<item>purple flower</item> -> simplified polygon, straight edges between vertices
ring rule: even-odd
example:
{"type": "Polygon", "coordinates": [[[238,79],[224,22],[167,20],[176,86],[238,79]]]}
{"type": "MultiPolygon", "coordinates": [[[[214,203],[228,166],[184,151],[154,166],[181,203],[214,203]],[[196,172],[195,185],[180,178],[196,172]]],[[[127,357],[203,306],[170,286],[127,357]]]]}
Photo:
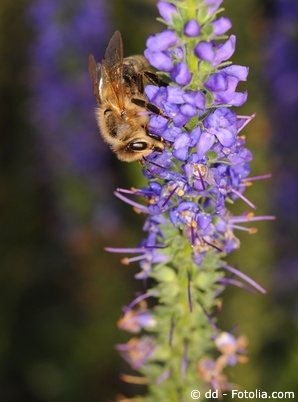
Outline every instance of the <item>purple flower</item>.
{"type": "Polygon", "coordinates": [[[177,104],[181,104],[185,103],[185,93],[182,88],[181,88],[177,86],[168,86],[167,89],[167,101],[171,103],[177,104]]]}
{"type": "Polygon", "coordinates": [[[239,81],[246,81],[248,73],[248,68],[243,66],[232,65],[224,68],[220,70],[220,72],[214,74],[209,77],[205,84],[206,88],[214,94],[214,100],[215,104],[230,104],[234,106],[240,106],[246,101],[247,97],[247,93],[235,92],[237,86],[239,81]]]}
{"type": "Polygon", "coordinates": [[[204,126],[207,132],[217,137],[217,138],[222,145],[226,147],[230,147],[236,142],[237,128],[236,124],[237,118],[236,113],[227,108],[220,108],[208,116],[204,121],[204,126]]]}
{"type": "Polygon", "coordinates": [[[185,116],[190,117],[194,117],[197,113],[197,108],[195,106],[185,103],[187,104],[182,105],[180,108],[181,113],[185,116]]]}
{"type": "MultiPolygon", "coordinates": [[[[142,252],[137,249],[138,256],[123,260],[140,263],[141,271],[136,277],[140,279],[154,278],[156,285],[141,298],[151,295],[157,298],[159,303],[154,311],[157,337],[160,343],[157,348],[149,336],[143,347],[136,341],[122,347],[126,359],[136,368],[144,366],[149,373],[152,367],[146,362],[149,355],[154,371],[152,378],[163,379],[171,375],[167,368],[173,339],[180,352],[179,361],[174,361],[182,376],[187,376],[189,363],[193,367],[199,365],[204,379],[217,389],[228,385],[221,371],[225,367],[240,361],[242,343],[227,333],[220,333],[210,312],[216,305],[217,297],[227,283],[242,287],[252,287],[261,292],[265,290],[244,274],[225,263],[223,255],[230,253],[239,247],[240,243],[234,232],[238,230],[254,233],[255,228],[245,227],[246,223],[273,218],[265,216],[254,217],[251,213],[234,217],[229,209],[229,204],[237,200],[254,210],[255,206],[244,194],[249,181],[251,153],[245,146],[245,137],[239,134],[254,116],[238,116],[230,107],[244,104],[247,94],[236,91],[238,83],[246,80],[248,71],[246,67],[229,64],[235,49],[236,38],[232,34],[224,43],[221,37],[231,28],[231,21],[224,17],[217,18],[217,12],[223,0],[205,0],[200,6],[200,10],[193,6],[197,19],[187,19],[186,7],[191,3],[176,2],[177,7],[165,1],[158,1],[158,8],[171,28],[148,39],[145,54],[151,64],[167,73],[166,77],[171,79],[169,85],[161,86],[148,85],[145,90],[148,100],[161,109],[161,114],[149,113],[149,133],[160,136],[164,143],[163,152],[153,152],[143,159],[143,172],[148,181],[148,186],[140,190],[126,190],[131,196],[118,196],[138,211],[147,215],[145,224],[146,238],[141,241],[142,252]],[[203,312],[202,317],[213,332],[217,352],[222,354],[216,359],[200,365],[205,360],[196,356],[197,349],[190,336],[187,340],[175,327],[177,317],[192,311],[195,305],[203,312]],[[236,275],[237,279],[224,276],[225,272],[236,275]],[[143,202],[134,200],[132,196],[143,197],[143,202]],[[180,294],[187,301],[180,304],[180,294]],[[200,305],[197,301],[199,287],[200,305]]],[[[144,311],[132,312],[130,308],[125,324],[128,330],[140,331],[150,320],[144,311]]],[[[194,321],[185,324],[191,333],[194,321]]],[[[210,340],[210,328],[205,338],[210,340]]]]}
{"type": "Polygon", "coordinates": [[[232,25],[230,19],[229,19],[225,17],[221,17],[213,22],[212,23],[213,31],[213,35],[218,36],[225,34],[231,27],[232,25]]]}
{"type": "Polygon", "coordinates": [[[171,56],[169,56],[162,52],[157,52],[151,51],[147,48],[144,53],[144,54],[146,58],[152,66],[159,70],[168,72],[169,70],[170,72],[173,67],[173,63],[170,57],[171,56]]]}
{"type": "Polygon", "coordinates": [[[233,54],[235,50],[236,41],[236,37],[235,35],[231,35],[229,39],[224,43],[223,44],[218,46],[216,52],[215,58],[213,64],[213,65],[217,65],[224,61],[228,60],[233,54]]]}
{"type": "Polygon", "coordinates": [[[209,133],[206,131],[204,131],[200,136],[197,146],[197,152],[198,156],[200,159],[204,156],[206,152],[210,150],[213,145],[215,141],[215,139],[214,135],[209,133]]]}
{"type": "Polygon", "coordinates": [[[151,312],[147,310],[146,305],[140,305],[140,307],[136,310],[130,309],[126,311],[122,318],[118,322],[118,327],[124,330],[134,333],[139,333],[143,328],[147,329],[152,328],[157,324],[151,312]]]}
{"type": "Polygon", "coordinates": [[[153,354],[155,347],[155,343],[153,339],[149,336],[145,336],[141,338],[132,338],[129,342],[125,344],[121,344],[117,345],[117,350],[120,351],[124,358],[130,364],[133,369],[138,369],[145,365],[149,357],[153,354]]]}
{"type": "Polygon", "coordinates": [[[173,154],[177,159],[182,160],[182,161],[187,159],[188,157],[188,151],[190,144],[191,140],[189,135],[185,133],[184,133],[179,136],[178,136],[174,142],[174,149],[173,154]]]}
{"type": "Polygon", "coordinates": [[[153,51],[156,52],[160,52],[166,50],[177,43],[178,39],[176,34],[174,31],[170,30],[165,30],[159,34],[153,35],[151,35],[148,39],[146,43],[148,49],[153,51]]]}
{"type": "Polygon", "coordinates": [[[151,120],[150,118],[149,128],[149,132],[153,134],[161,135],[165,130],[168,125],[168,121],[165,117],[156,115],[157,116],[152,116],[151,120]]]}
{"type": "Polygon", "coordinates": [[[182,86],[188,85],[191,81],[192,76],[190,72],[186,63],[182,62],[175,65],[171,73],[171,78],[178,84],[182,86]]]}
{"type": "Polygon", "coordinates": [[[204,41],[198,43],[194,50],[197,57],[205,61],[210,62],[214,67],[229,59],[233,54],[235,50],[236,38],[234,35],[231,35],[229,39],[224,43],[220,45],[216,45],[212,42],[208,42],[204,41]]]}
{"type": "Polygon", "coordinates": [[[198,207],[194,202],[188,201],[182,201],[177,208],[175,208],[171,209],[170,213],[170,217],[172,222],[175,226],[185,225],[190,226],[195,217],[197,212],[198,212],[198,207]]]}
{"type": "Polygon", "coordinates": [[[171,71],[173,67],[173,62],[170,55],[169,50],[171,47],[177,44],[178,38],[175,32],[171,30],[165,30],[159,34],[151,35],[146,42],[147,48],[144,53],[147,59],[151,65],[160,70],[165,71],[171,71]]]}
{"type": "Polygon", "coordinates": [[[215,55],[215,51],[214,46],[211,42],[201,41],[203,42],[199,42],[197,46],[195,47],[194,51],[197,57],[205,61],[207,61],[211,63],[213,62],[215,55]]]}
{"type": "Polygon", "coordinates": [[[172,24],[173,16],[176,15],[177,15],[177,10],[175,6],[171,3],[164,1],[158,1],[157,6],[158,9],[161,16],[168,24],[172,24]]]}
{"type": "Polygon", "coordinates": [[[187,36],[191,37],[195,37],[199,35],[201,30],[200,31],[200,27],[198,23],[195,19],[192,19],[187,22],[184,27],[184,34],[187,36]]]}
{"type": "Polygon", "coordinates": [[[192,105],[197,107],[198,109],[205,110],[205,96],[202,92],[198,91],[188,91],[190,92],[185,92],[183,97],[185,102],[192,105]]]}
{"type": "Polygon", "coordinates": [[[208,15],[211,15],[215,13],[216,12],[223,1],[224,0],[205,0],[206,7],[207,5],[208,7],[208,15]]]}
{"type": "Polygon", "coordinates": [[[98,139],[98,128],[92,114],[95,104],[91,91],[90,80],[86,66],[87,55],[96,51],[103,54],[107,36],[109,16],[103,0],[88,0],[84,2],[73,2],[71,9],[68,1],[39,0],[30,3],[27,17],[34,33],[31,43],[30,54],[30,65],[31,71],[28,89],[31,95],[28,107],[30,120],[35,132],[43,168],[39,173],[45,181],[50,180],[57,200],[57,215],[66,236],[73,231],[87,226],[98,232],[104,227],[115,231],[118,224],[117,210],[105,200],[109,191],[104,192],[96,184],[100,173],[103,186],[111,189],[111,178],[106,168],[109,164],[110,155],[105,144],[98,139]],[[77,198],[84,194],[86,204],[69,202],[77,198]],[[98,225],[99,220],[102,224],[98,225]]]}

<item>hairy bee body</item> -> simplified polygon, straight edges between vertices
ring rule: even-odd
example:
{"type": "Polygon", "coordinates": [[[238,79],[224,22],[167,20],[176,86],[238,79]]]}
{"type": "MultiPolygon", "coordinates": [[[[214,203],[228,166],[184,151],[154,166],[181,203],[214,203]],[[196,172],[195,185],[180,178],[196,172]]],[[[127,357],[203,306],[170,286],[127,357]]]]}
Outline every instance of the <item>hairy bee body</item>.
{"type": "Polygon", "coordinates": [[[96,111],[96,116],[100,131],[103,138],[110,146],[120,160],[128,162],[138,160],[148,155],[154,151],[162,151],[164,147],[162,140],[155,136],[150,135],[148,128],[149,119],[148,110],[155,112],[159,110],[153,105],[148,103],[144,94],[144,86],[151,80],[144,75],[146,71],[151,75],[149,66],[145,58],[139,55],[135,56],[131,56],[123,59],[123,48],[121,35],[117,30],[112,37],[106,50],[104,59],[101,64],[97,64],[93,56],[89,56],[89,69],[93,84],[94,93],[98,103],[98,107],[96,111]]]}

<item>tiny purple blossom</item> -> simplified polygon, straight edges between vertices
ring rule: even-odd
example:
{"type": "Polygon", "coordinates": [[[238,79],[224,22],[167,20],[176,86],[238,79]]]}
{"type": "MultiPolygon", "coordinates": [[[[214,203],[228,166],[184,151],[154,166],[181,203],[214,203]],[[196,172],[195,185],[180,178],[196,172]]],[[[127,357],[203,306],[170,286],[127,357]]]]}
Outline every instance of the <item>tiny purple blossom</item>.
{"type": "Polygon", "coordinates": [[[123,356],[132,367],[134,369],[138,369],[144,365],[148,359],[152,354],[154,352],[155,346],[154,340],[150,336],[145,336],[139,339],[137,338],[132,338],[129,342],[125,344],[121,344],[117,345],[117,350],[121,352],[123,356]]]}
{"type": "Polygon", "coordinates": [[[248,76],[249,68],[245,66],[235,65],[231,65],[221,69],[221,72],[223,72],[230,76],[232,76],[236,78],[240,81],[246,81],[248,76]]]}
{"type": "Polygon", "coordinates": [[[210,62],[214,66],[216,66],[227,60],[231,57],[235,50],[236,39],[235,35],[231,35],[229,39],[224,43],[220,45],[216,45],[212,42],[208,42],[204,41],[198,43],[195,48],[194,51],[197,57],[205,61],[210,62]]]}
{"type": "Polygon", "coordinates": [[[153,101],[154,97],[158,94],[159,91],[159,87],[158,87],[154,85],[147,85],[145,88],[145,93],[147,97],[150,101],[153,101]]]}
{"type": "Polygon", "coordinates": [[[181,113],[186,116],[191,117],[197,115],[197,108],[190,104],[185,104],[180,107],[180,109],[181,113]]]}
{"type": "Polygon", "coordinates": [[[162,52],[155,52],[148,49],[146,49],[144,53],[145,56],[151,65],[157,69],[168,72],[169,70],[170,72],[173,67],[173,63],[171,57],[162,52]]]}
{"type": "Polygon", "coordinates": [[[229,39],[226,42],[219,46],[217,48],[215,56],[213,63],[213,65],[218,65],[222,62],[229,59],[233,54],[235,50],[236,41],[236,37],[235,35],[231,35],[229,39]]]}
{"type": "Polygon", "coordinates": [[[221,17],[213,22],[212,23],[213,31],[213,35],[215,36],[219,36],[225,34],[232,26],[232,24],[229,18],[225,17],[221,17]]]}
{"type": "Polygon", "coordinates": [[[207,61],[211,63],[213,62],[215,56],[215,52],[212,43],[204,41],[202,41],[197,44],[194,50],[194,51],[197,57],[205,61],[207,61]]]}
{"type": "Polygon", "coordinates": [[[177,10],[175,5],[171,3],[164,1],[158,1],[157,6],[158,9],[161,16],[168,24],[172,24],[173,16],[176,15],[177,15],[177,10]]]}
{"type": "Polygon", "coordinates": [[[154,52],[158,52],[166,50],[177,43],[178,39],[176,34],[174,31],[170,30],[166,30],[156,35],[151,35],[147,40],[146,44],[148,49],[154,51],[154,52]]]}
{"type": "Polygon", "coordinates": [[[187,85],[191,82],[192,74],[191,74],[187,65],[185,62],[182,62],[175,65],[171,73],[171,78],[178,84],[183,86],[187,85]]]}
{"type": "Polygon", "coordinates": [[[181,104],[185,103],[185,92],[180,87],[176,86],[168,86],[167,89],[167,101],[171,103],[177,104],[181,104]]]}
{"type": "Polygon", "coordinates": [[[216,12],[223,1],[224,0],[205,0],[206,7],[207,5],[208,7],[208,15],[211,15],[215,13],[216,12]]]}
{"type": "Polygon", "coordinates": [[[190,138],[188,134],[184,133],[178,137],[177,138],[174,143],[174,150],[173,154],[177,159],[182,160],[186,160],[188,156],[188,151],[190,143],[190,138]]]}
{"type": "Polygon", "coordinates": [[[215,141],[215,139],[214,135],[211,134],[206,131],[205,131],[200,135],[199,140],[197,146],[197,151],[199,158],[202,158],[205,154],[211,148],[215,141]]]}
{"type": "Polygon", "coordinates": [[[217,110],[205,118],[204,125],[208,133],[215,135],[223,146],[228,147],[232,146],[236,142],[237,128],[236,123],[237,119],[236,114],[227,108],[222,108],[217,110]]]}
{"type": "Polygon", "coordinates": [[[133,333],[137,333],[139,332],[144,328],[152,328],[156,325],[156,321],[155,321],[151,312],[144,310],[137,310],[139,311],[130,310],[126,311],[124,315],[118,322],[118,326],[119,328],[133,333]]]}
{"type": "Polygon", "coordinates": [[[184,29],[184,34],[187,36],[191,37],[195,37],[199,35],[201,30],[200,27],[200,26],[197,21],[198,20],[192,19],[185,24],[184,29]]]}
{"type": "Polygon", "coordinates": [[[155,115],[150,119],[149,128],[149,132],[153,134],[161,135],[165,130],[168,124],[168,120],[164,117],[163,116],[155,115]]]}
{"type": "Polygon", "coordinates": [[[184,92],[184,93],[183,97],[185,102],[194,106],[195,106],[200,109],[203,110],[205,109],[205,96],[202,92],[198,91],[190,91],[188,92],[184,92]]]}
{"type": "Polygon", "coordinates": [[[247,96],[246,92],[242,93],[236,92],[235,91],[239,81],[246,81],[248,73],[248,68],[243,66],[232,65],[222,69],[217,73],[211,75],[205,84],[206,88],[212,92],[214,96],[214,100],[215,104],[231,104],[234,106],[241,106],[246,100],[247,96]]]}

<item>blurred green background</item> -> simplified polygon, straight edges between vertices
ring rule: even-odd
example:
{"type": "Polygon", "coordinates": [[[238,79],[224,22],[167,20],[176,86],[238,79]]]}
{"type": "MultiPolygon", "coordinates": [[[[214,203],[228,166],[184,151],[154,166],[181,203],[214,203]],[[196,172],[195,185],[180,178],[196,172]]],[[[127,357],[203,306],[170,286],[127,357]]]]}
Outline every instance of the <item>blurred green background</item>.
{"type": "MultiPolygon", "coordinates": [[[[141,285],[133,280],[137,267],[124,268],[117,257],[104,252],[104,246],[135,246],[142,237],[142,217],[137,216],[112,195],[116,187],[140,186],[142,182],[139,165],[119,163],[99,137],[94,118],[94,102],[87,71],[87,55],[91,52],[100,60],[110,35],[117,29],[123,33],[126,55],[142,52],[148,34],[161,30],[153,0],[20,0],[16,2],[2,0],[0,4],[1,167],[0,176],[1,229],[0,254],[0,400],[4,402],[98,402],[111,401],[117,393],[131,395],[138,389],[119,382],[119,373],[124,372],[127,366],[116,353],[114,345],[128,338],[115,327],[123,305],[127,304],[141,285]]],[[[226,289],[221,319],[222,328],[248,334],[250,341],[250,363],[231,371],[232,381],[246,389],[297,391],[298,356],[297,317],[298,308],[297,227],[297,126],[296,122],[298,69],[297,38],[298,7],[295,0],[226,0],[224,4],[238,39],[238,46],[233,62],[250,66],[250,79],[244,86],[249,90],[249,99],[241,114],[257,112],[257,117],[246,130],[248,146],[254,153],[252,174],[273,173],[273,178],[267,182],[258,182],[248,192],[249,198],[258,205],[258,213],[273,213],[279,218],[276,222],[258,224],[258,234],[241,236],[242,248],[229,258],[233,264],[261,283],[268,291],[266,296],[248,294],[239,289],[226,289]]],[[[238,203],[236,210],[244,212],[245,206],[238,203]]]]}

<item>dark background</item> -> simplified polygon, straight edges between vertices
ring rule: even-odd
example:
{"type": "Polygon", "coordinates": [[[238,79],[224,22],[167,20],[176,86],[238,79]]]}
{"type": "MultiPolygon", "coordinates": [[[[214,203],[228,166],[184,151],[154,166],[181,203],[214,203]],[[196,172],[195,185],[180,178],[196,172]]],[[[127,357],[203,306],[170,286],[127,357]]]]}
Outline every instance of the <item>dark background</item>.
{"type": "MultiPolygon", "coordinates": [[[[1,231],[0,254],[0,400],[6,402],[101,402],[112,400],[116,394],[140,392],[119,382],[118,375],[127,368],[114,349],[114,345],[128,338],[115,327],[123,305],[127,304],[140,285],[132,279],[136,268],[121,266],[118,257],[104,253],[104,246],[135,246],[142,237],[142,220],[112,196],[116,187],[140,186],[142,182],[139,165],[119,163],[98,135],[94,117],[94,101],[87,72],[87,57],[90,52],[100,59],[110,36],[117,29],[123,33],[126,55],[143,52],[147,35],[162,28],[155,20],[157,14],[153,0],[56,0],[20,1],[2,0],[0,4],[1,169],[0,174],[1,231]]],[[[259,389],[269,391],[284,390],[297,392],[298,351],[297,248],[297,206],[298,202],[297,177],[298,35],[297,29],[298,7],[296,0],[244,0],[225,0],[226,15],[231,16],[238,43],[233,62],[250,66],[250,77],[245,86],[249,92],[249,100],[239,113],[257,113],[257,117],[246,130],[248,146],[254,151],[253,174],[274,173],[269,182],[258,182],[246,194],[258,207],[257,213],[275,214],[278,219],[273,223],[260,223],[257,235],[241,235],[242,247],[229,260],[260,283],[269,290],[266,296],[248,294],[239,289],[226,289],[221,319],[222,327],[228,330],[239,325],[238,332],[249,335],[250,363],[232,370],[232,381],[248,390],[259,389]]],[[[245,211],[245,206],[238,203],[237,211],[245,211]]]]}

